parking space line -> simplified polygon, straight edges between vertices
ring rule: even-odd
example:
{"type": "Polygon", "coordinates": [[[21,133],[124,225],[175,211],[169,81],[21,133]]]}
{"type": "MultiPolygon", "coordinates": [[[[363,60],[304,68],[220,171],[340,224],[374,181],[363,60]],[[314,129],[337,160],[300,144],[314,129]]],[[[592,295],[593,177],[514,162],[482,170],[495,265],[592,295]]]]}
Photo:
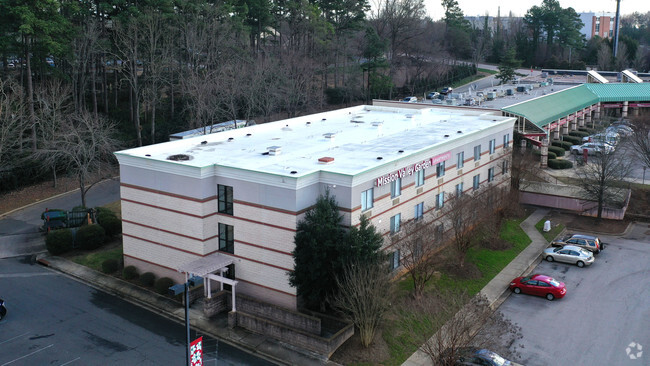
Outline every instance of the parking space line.
{"type": "Polygon", "coordinates": [[[77,358],[62,364],[59,366],[64,366],[76,361],[80,359],[80,357],[77,357],[77,358]]]}
{"type": "Polygon", "coordinates": [[[53,344],[50,344],[50,345],[28,354],[15,359],[11,361],[5,363],[1,365],[0,366],[5,366],[20,360],[24,358],[28,357],[36,353],[40,352],[53,346],[53,344]]]}
{"type": "Polygon", "coordinates": [[[25,335],[29,334],[28,332],[23,334],[22,334],[6,340],[1,342],[0,341],[0,345],[11,341],[18,338],[25,336],[25,335]]]}

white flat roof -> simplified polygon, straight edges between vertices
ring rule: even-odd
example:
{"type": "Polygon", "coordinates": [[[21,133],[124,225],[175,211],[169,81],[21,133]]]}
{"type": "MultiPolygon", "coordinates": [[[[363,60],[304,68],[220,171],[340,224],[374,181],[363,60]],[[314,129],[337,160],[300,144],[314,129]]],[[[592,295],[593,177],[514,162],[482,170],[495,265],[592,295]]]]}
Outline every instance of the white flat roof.
{"type": "Polygon", "coordinates": [[[273,122],[192,138],[167,142],[120,151],[115,153],[122,164],[130,165],[129,161],[149,162],[155,165],[168,163],[199,168],[215,166],[242,169],[269,174],[298,177],[322,171],[348,175],[353,175],[438,145],[445,145],[466,135],[514,122],[514,118],[498,116],[492,112],[459,108],[429,108],[417,109],[371,106],[359,106],[273,122]],[[179,155],[190,160],[168,160],[173,155],[179,155]],[[326,157],[335,159],[327,163],[318,160],[326,157]]]}

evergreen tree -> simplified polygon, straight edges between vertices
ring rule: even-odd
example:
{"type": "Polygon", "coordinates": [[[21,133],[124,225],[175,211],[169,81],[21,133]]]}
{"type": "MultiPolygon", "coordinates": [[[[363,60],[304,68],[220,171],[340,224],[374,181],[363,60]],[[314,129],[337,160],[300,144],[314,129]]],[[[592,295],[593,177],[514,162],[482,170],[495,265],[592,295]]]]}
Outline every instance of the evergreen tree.
{"type": "Polygon", "coordinates": [[[516,72],[515,69],[520,65],[521,61],[515,59],[515,48],[509,48],[498,67],[499,73],[495,75],[495,78],[499,80],[501,84],[505,84],[514,79],[515,76],[523,76],[525,75],[516,72]]]}

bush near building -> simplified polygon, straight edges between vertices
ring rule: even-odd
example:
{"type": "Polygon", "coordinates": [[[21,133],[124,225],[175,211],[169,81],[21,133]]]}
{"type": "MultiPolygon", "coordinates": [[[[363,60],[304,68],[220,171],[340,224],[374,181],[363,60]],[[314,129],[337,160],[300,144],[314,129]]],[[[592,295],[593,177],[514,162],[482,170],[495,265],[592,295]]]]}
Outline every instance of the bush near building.
{"type": "Polygon", "coordinates": [[[554,160],[549,159],[548,162],[548,167],[554,169],[566,169],[571,168],[573,167],[573,163],[571,161],[563,159],[552,159],[554,160]]]}
{"type": "Polygon", "coordinates": [[[131,265],[124,268],[122,272],[122,277],[126,280],[130,280],[134,279],[138,277],[137,269],[136,267],[131,265]]]}
{"type": "Polygon", "coordinates": [[[564,148],[555,146],[549,146],[548,149],[550,155],[551,151],[553,153],[557,156],[555,157],[560,157],[565,155],[565,151],[566,151],[564,148]]]}
{"type": "Polygon", "coordinates": [[[551,145],[554,146],[560,147],[567,151],[568,151],[572,148],[571,147],[573,144],[567,141],[563,141],[555,140],[556,141],[552,141],[551,145]]]}
{"type": "Polygon", "coordinates": [[[97,223],[104,228],[107,237],[112,238],[116,236],[121,233],[122,229],[122,225],[121,220],[117,217],[115,213],[109,209],[102,207],[96,207],[97,215],[97,223]]]}
{"type": "Polygon", "coordinates": [[[46,237],[46,247],[49,252],[53,255],[59,255],[67,252],[73,249],[73,235],[70,229],[61,229],[49,232],[46,237]]]}
{"type": "Polygon", "coordinates": [[[96,249],[100,247],[105,243],[106,239],[106,234],[104,228],[97,224],[93,224],[80,227],[77,231],[76,235],[75,242],[79,248],[86,250],[91,250],[96,249]]]}
{"type": "Polygon", "coordinates": [[[548,153],[548,160],[552,160],[557,158],[557,156],[554,152],[550,151],[548,153]]]}
{"type": "Polygon", "coordinates": [[[154,285],[155,279],[155,275],[151,272],[145,272],[140,276],[139,281],[139,282],[144,286],[150,287],[154,285]]]}
{"type": "Polygon", "coordinates": [[[577,130],[578,131],[573,131],[569,132],[569,135],[581,138],[589,136],[589,133],[583,131],[577,130]]]}
{"type": "Polygon", "coordinates": [[[117,271],[119,267],[119,265],[118,260],[110,258],[112,259],[107,259],[103,262],[102,263],[102,272],[108,274],[109,274],[113,273],[117,271]]]}
{"type": "Polygon", "coordinates": [[[582,144],[582,138],[574,136],[567,135],[563,135],[562,139],[571,143],[573,144],[571,145],[578,145],[582,144]]]}
{"type": "Polygon", "coordinates": [[[174,285],[174,281],[170,278],[166,277],[162,277],[162,278],[157,279],[154,284],[155,291],[160,294],[167,294],[170,287],[174,285]]]}
{"type": "Polygon", "coordinates": [[[586,132],[589,135],[595,134],[597,132],[596,129],[585,127],[580,127],[582,128],[578,128],[578,131],[586,132]]]}

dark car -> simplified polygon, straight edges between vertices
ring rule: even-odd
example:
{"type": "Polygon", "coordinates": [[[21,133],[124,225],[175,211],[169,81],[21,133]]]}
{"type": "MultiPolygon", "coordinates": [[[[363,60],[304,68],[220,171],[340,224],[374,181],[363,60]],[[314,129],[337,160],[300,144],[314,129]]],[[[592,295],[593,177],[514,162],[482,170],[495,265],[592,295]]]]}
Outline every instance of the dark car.
{"type": "Polygon", "coordinates": [[[520,364],[507,360],[491,350],[466,347],[457,349],[451,360],[448,358],[452,356],[449,352],[445,352],[441,361],[442,364],[451,364],[453,360],[453,365],[475,365],[498,366],[521,366],[520,364]]]}
{"type": "Polygon", "coordinates": [[[7,311],[5,305],[4,300],[0,299],[0,321],[6,315],[7,311]]]}
{"type": "Polygon", "coordinates": [[[556,247],[567,245],[571,245],[581,247],[590,251],[595,254],[601,253],[600,251],[604,250],[605,244],[601,242],[599,238],[594,236],[578,234],[574,234],[563,237],[565,238],[554,241],[551,244],[556,247]]]}
{"type": "Polygon", "coordinates": [[[452,92],[453,90],[453,88],[451,87],[445,87],[441,90],[440,94],[446,95],[452,92]]]}

